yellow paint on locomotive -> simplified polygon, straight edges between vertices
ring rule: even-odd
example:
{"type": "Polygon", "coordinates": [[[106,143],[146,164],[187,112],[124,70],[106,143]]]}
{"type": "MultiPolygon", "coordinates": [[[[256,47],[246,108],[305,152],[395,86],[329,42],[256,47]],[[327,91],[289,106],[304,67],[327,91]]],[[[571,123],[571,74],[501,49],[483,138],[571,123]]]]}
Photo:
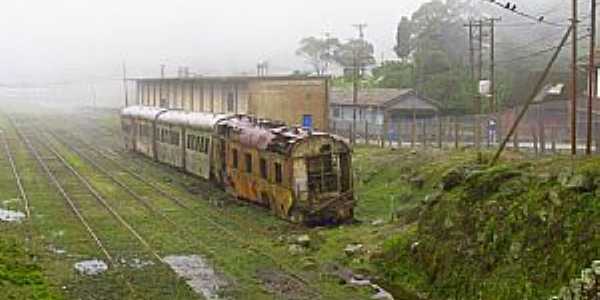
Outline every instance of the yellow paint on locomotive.
{"type": "Polygon", "coordinates": [[[255,148],[246,147],[238,143],[230,142],[227,147],[226,161],[228,178],[227,181],[232,188],[236,196],[247,201],[268,207],[278,216],[287,219],[291,208],[293,204],[293,193],[290,187],[289,164],[287,160],[281,155],[260,151],[255,148]],[[281,166],[281,176],[277,176],[277,165],[281,166]],[[266,166],[260,166],[263,162],[266,166]]]}

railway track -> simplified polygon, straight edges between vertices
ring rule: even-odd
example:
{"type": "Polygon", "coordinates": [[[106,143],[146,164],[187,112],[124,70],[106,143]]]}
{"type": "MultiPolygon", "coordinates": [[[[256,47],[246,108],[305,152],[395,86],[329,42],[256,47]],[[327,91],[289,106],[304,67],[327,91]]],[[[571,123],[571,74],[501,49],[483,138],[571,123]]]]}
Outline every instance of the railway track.
{"type": "MultiPolygon", "coordinates": [[[[139,251],[139,253],[145,252],[149,253],[158,261],[166,265],[162,258],[150,245],[107,201],[78,171],[73,168],[61,154],[49,145],[34,139],[35,134],[25,132],[11,119],[9,119],[16,132],[18,137],[22,140],[29,152],[35,159],[41,168],[62,197],[72,212],[84,228],[106,260],[109,266],[115,267],[119,266],[117,254],[129,253],[130,242],[126,244],[126,249],[121,248],[113,251],[109,250],[107,243],[101,236],[94,227],[91,217],[86,217],[85,209],[92,210],[90,206],[91,198],[95,200],[121,225],[128,230],[131,235],[142,245],[147,249],[144,251],[139,251]],[[67,180],[67,173],[71,173],[71,181],[67,180]],[[43,147],[46,148],[46,152],[39,150],[43,147]],[[37,141],[37,143],[32,142],[32,140],[37,141]]],[[[118,276],[125,283],[132,295],[136,295],[137,293],[128,277],[123,276],[120,272],[118,276]]],[[[115,244],[112,248],[118,248],[124,245],[120,243],[119,245],[115,244]]],[[[175,274],[172,272],[171,276],[177,280],[175,274]]],[[[101,226],[96,222],[97,227],[101,226]]]]}
{"type": "Polygon", "coordinates": [[[23,186],[20,174],[15,163],[15,160],[6,138],[4,131],[2,131],[0,135],[5,153],[10,165],[13,177],[15,180],[20,197],[20,198],[24,203],[25,214],[28,221],[30,220],[31,214],[29,202],[29,198],[23,186]]]}
{"type": "MultiPolygon", "coordinates": [[[[116,160],[96,149],[81,139],[71,134],[69,140],[78,139],[92,152],[94,152],[112,165],[109,169],[102,166],[103,164],[92,158],[72,142],[68,142],[58,134],[50,130],[46,130],[50,136],[65,146],[71,151],[91,165],[101,173],[110,178],[111,181],[122,188],[150,211],[159,217],[165,220],[184,236],[188,238],[196,240],[191,232],[180,226],[155,207],[142,196],[125,182],[114,175],[111,175],[108,169],[121,171],[120,173],[126,173],[135,180],[145,185],[158,194],[172,202],[173,204],[194,216],[201,218],[232,241],[250,250],[256,254],[266,258],[283,271],[283,272],[308,288],[314,296],[320,297],[324,296],[319,291],[314,288],[309,280],[305,278],[297,272],[293,270],[291,266],[282,264],[281,260],[266,252],[261,250],[252,243],[242,238],[237,234],[218,221],[219,216],[203,214],[186,204],[184,200],[180,199],[175,196],[164,191],[164,188],[124,166],[124,162],[116,160]]],[[[246,222],[240,223],[239,215],[234,222],[237,228],[246,231],[253,227],[246,222]]],[[[217,254],[206,243],[200,243],[204,249],[209,251],[213,256],[217,254]]],[[[272,233],[264,231],[260,234],[264,236],[272,237],[272,233]]]]}

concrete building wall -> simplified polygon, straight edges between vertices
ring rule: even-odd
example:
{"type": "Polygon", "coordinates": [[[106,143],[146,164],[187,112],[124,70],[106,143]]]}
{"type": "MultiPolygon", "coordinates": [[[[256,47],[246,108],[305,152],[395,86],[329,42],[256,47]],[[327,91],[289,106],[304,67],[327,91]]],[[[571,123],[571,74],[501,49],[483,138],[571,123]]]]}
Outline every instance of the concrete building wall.
{"type": "Polygon", "coordinates": [[[328,81],[324,78],[308,78],[304,79],[282,77],[272,78],[258,78],[254,77],[244,78],[236,77],[230,78],[224,77],[222,78],[201,78],[157,79],[139,80],[137,84],[138,102],[148,106],[162,106],[173,109],[183,109],[187,111],[204,112],[250,114],[263,118],[282,121],[289,125],[302,125],[304,116],[311,115],[314,129],[327,131],[328,127],[328,81]]]}
{"type": "Polygon", "coordinates": [[[313,128],[320,130],[328,131],[328,101],[327,80],[295,80],[257,80],[249,83],[248,93],[248,113],[261,117],[282,121],[289,125],[302,125],[304,115],[311,115],[313,120],[313,128]]]}

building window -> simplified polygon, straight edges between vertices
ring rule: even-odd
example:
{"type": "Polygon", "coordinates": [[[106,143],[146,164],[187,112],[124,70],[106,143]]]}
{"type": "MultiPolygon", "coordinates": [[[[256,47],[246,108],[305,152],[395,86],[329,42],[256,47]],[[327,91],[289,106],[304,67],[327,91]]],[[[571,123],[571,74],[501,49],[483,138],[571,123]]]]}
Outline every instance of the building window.
{"type": "Polygon", "coordinates": [[[281,164],[276,162],[274,165],[275,165],[275,179],[276,183],[281,184],[283,180],[282,167],[282,165],[281,164]]]}
{"type": "Polygon", "coordinates": [[[252,173],[252,155],[250,153],[246,153],[245,156],[245,171],[248,173],[252,173]]]}
{"type": "Polygon", "coordinates": [[[233,149],[232,152],[232,165],[233,169],[237,169],[238,167],[238,153],[237,149],[233,149]]]}
{"type": "Polygon", "coordinates": [[[231,92],[230,91],[227,95],[227,111],[230,112],[234,112],[234,94],[231,92]]]}
{"type": "Polygon", "coordinates": [[[267,164],[266,159],[262,158],[261,157],[259,162],[260,166],[260,172],[261,178],[266,179],[268,178],[267,168],[267,164]]]}
{"type": "Polygon", "coordinates": [[[160,107],[163,108],[169,108],[169,103],[167,99],[163,98],[161,98],[160,101],[160,107]]]}
{"type": "Polygon", "coordinates": [[[333,117],[336,118],[340,118],[341,114],[340,112],[340,108],[339,107],[335,107],[334,109],[333,107],[333,117]]]}

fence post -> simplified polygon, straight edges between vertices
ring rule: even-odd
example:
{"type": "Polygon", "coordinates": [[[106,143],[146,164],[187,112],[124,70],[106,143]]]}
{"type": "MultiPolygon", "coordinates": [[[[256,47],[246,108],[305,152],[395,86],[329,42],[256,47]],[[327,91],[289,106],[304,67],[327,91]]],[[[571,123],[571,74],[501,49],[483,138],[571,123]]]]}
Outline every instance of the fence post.
{"type": "Polygon", "coordinates": [[[457,150],[459,147],[459,130],[460,132],[459,126],[458,117],[455,117],[454,126],[454,145],[457,150]]]}
{"type": "Polygon", "coordinates": [[[365,131],[365,144],[368,145],[370,144],[369,137],[369,130],[368,121],[365,120],[364,133],[365,131]]]}
{"type": "Polygon", "coordinates": [[[515,151],[519,151],[520,150],[519,147],[519,129],[517,128],[514,133],[513,138],[513,147],[515,151]]]}
{"type": "Polygon", "coordinates": [[[401,117],[398,121],[397,126],[397,144],[398,148],[401,148],[402,141],[401,134],[401,125],[402,119],[401,117]]]}
{"type": "Polygon", "coordinates": [[[422,135],[423,135],[422,139],[423,143],[423,147],[426,148],[427,146],[427,119],[422,119],[422,135]]]}
{"type": "Polygon", "coordinates": [[[556,137],[557,139],[556,130],[556,126],[552,126],[551,129],[551,137],[552,141],[551,142],[552,152],[555,153],[557,152],[556,145],[556,137]]]}
{"type": "Polygon", "coordinates": [[[596,153],[600,153],[600,133],[599,129],[600,129],[598,125],[600,125],[596,122],[594,127],[595,137],[595,147],[596,153]]]}
{"type": "Polygon", "coordinates": [[[539,153],[538,144],[538,137],[539,139],[537,132],[537,126],[532,127],[534,128],[530,128],[530,130],[532,134],[533,143],[534,151],[536,155],[539,153]]]}
{"type": "Polygon", "coordinates": [[[542,153],[546,152],[545,151],[545,136],[544,115],[544,110],[541,103],[538,106],[539,134],[539,144],[541,152],[542,153]]]}
{"type": "Polygon", "coordinates": [[[337,135],[337,131],[336,124],[337,124],[336,120],[332,120],[332,132],[337,135]]]}
{"type": "Polygon", "coordinates": [[[416,114],[413,108],[413,116],[411,126],[411,147],[413,148],[415,147],[416,139],[416,114]]]}
{"type": "Polygon", "coordinates": [[[442,149],[442,136],[443,132],[442,118],[438,115],[437,114],[438,128],[438,135],[437,133],[438,147],[440,149],[442,149]]]}

